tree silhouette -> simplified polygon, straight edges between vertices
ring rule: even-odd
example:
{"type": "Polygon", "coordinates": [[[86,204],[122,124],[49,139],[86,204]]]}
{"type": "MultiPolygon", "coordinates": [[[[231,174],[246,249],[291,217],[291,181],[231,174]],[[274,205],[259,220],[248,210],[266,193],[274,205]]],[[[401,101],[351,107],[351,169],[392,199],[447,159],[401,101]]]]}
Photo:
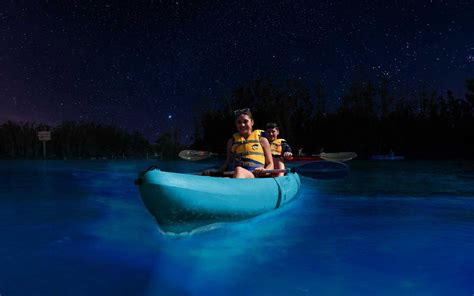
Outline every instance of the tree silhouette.
{"type": "MultiPolygon", "coordinates": [[[[425,85],[416,90],[401,94],[389,89],[390,82],[385,77],[375,82],[359,79],[355,80],[343,95],[339,109],[333,113],[327,113],[325,109],[326,96],[322,83],[316,83],[315,98],[311,98],[309,90],[298,80],[285,80],[267,77],[237,86],[225,100],[225,104],[219,109],[209,110],[196,117],[193,148],[224,153],[227,140],[236,132],[232,110],[250,107],[255,118],[255,128],[263,129],[266,122],[277,122],[283,135],[295,149],[302,147],[306,152],[317,153],[322,147],[326,151],[355,151],[363,158],[393,150],[410,158],[474,158],[474,79],[466,79],[466,95],[458,99],[450,89],[443,95],[425,85]]],[[[86,122],[67,121],[53,127],[42,124],[8,121],[0,125],[0,158],[42,158],[42,145],[37,136],[38,131],[51,130],[52,139],[48,144],[48,157],[65,158],[143,158],[151,152],[159,154],[163,159],[176,158],[179,151],[185,147],[179,143],[179,130],[161,135],[153,146],[138,132],[129,133],[115,126],[86,122]]]]}

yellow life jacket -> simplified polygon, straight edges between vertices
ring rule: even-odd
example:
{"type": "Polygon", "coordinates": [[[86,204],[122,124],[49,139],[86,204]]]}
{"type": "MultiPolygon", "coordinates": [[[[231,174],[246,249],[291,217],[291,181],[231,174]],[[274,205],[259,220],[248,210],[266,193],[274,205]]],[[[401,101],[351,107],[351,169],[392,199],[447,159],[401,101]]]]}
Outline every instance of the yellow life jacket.
{"type": "Polygon", "coordinates": [[[271,151],[273,156],[281,156],[283,151],[282,150],[282,142],[286,142],[286,140],[281,138],[275,140],[270,143],[271,145],[271,151]]]}
{"type": "Polygon", "coordinates": [[[236,166],[239,165],[245,167],[250,167],[261,166],[265,165],[265,158],[263,149],[260,143],[260,139],[262,130],[255,130],[246,138],[239,134],[241,133],[237,133],[233,135],[233,144],[231,148],[231,151],[234,157],[234,162],[236,166]]]}

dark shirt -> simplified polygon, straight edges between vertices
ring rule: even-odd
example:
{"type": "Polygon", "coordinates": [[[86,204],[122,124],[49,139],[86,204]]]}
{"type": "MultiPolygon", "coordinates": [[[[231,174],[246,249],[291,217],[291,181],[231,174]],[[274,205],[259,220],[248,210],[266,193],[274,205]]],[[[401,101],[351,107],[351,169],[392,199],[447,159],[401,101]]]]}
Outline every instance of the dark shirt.
{"type": "Polygon", "coordinates": [[[284,142],[281,142],[282,150],[282,154],[284,154],[286,152],[292,152],[291,148],[287,142],[286,141],[282,141],[284,142]]]}

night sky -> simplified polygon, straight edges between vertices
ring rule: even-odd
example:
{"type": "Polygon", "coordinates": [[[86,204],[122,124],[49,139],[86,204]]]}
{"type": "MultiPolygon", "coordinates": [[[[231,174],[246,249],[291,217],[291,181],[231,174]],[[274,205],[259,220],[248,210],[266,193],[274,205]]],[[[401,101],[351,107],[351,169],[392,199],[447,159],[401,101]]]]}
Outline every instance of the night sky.
{"type": "Polygon", "coordinates": [[[450,87],[458,97],[464,93],[464,79],[474,76],[474,3],[470,1],[316,1],[297,0],[269,1],[172,1],[158,0],[117,4],[112,1],[43,1],[3,2],[0,9],[0,124],[7,120],[44,122],[55,125],[65,120],[86,121],[117,125],[130,131],[137,130],[151,140],[164,131],[179,128],[183,137],[192,134],[193,117],[201,111],[219,107],[234,88],[263,76],[274,76],[284,79],[300,79],[313,92],[318,81],[327,89],[329,104],[334,108],[353,78],[361,73],[370,79],[386,76],[395,90],[410,90],[422,84],[433,86],[443,92],[450,87]]]}

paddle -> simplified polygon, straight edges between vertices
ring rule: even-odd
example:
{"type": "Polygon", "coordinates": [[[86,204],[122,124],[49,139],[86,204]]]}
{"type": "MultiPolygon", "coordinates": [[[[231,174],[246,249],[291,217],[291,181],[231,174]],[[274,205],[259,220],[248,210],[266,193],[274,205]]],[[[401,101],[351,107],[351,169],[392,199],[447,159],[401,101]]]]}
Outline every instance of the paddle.
{"type": "MultiPolygon", "coordinates": [[[[296,172],[301,175],[307,177],[315,179],[336,179],[343,178],[347,176],[349,172],[349,167],[345,164],[340,162],[328,161],[318,161],[304,164],[296,167],[284,169],[263,170],[262,173],[279,173],[283,172],[287,173],[292,172],[296,172]]],[[[211,176],[232,176],[234,172],[232,171],[227,171],[220,174],[211,171],[211,176]]]]}
{"type": "Polygon", "coordinates": [[[324,152],[319,155],[321,159],[323,159],[329,161],[343,162],[348,161],[357,157],[357,154],[354,152],[344,152],[326,153],[324,152]]]}
{"type": "Polygon", "coordinates": [[[179,152],[178,156],[183,159],[190,161],[198,161],[203,160],[212,156],[216,156],[219,155],[208,151],[188,150],[184,150],[180,152],[179,152]]]}
{"type": "MultiPolygon", "coordinates": [[[[184,150],[179,152],[178,156],[183,159],[190,161],[198,161],[206,159],[212,156],[217,156],[218,154],[207,151],[191,150],[184,150]]],[[[322,159],[329,161],[338,162],[343,162],[348,161],[358,156],[355,152],[338,152],[334,153],[322,153],[318,155],[313,156],[318,156],[322,159]]]]}

